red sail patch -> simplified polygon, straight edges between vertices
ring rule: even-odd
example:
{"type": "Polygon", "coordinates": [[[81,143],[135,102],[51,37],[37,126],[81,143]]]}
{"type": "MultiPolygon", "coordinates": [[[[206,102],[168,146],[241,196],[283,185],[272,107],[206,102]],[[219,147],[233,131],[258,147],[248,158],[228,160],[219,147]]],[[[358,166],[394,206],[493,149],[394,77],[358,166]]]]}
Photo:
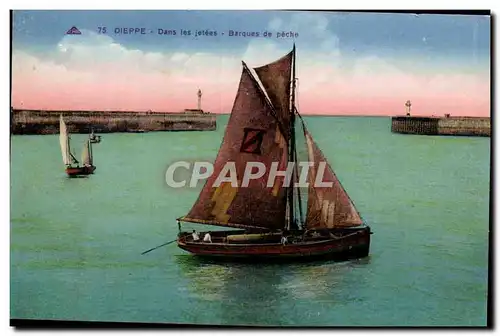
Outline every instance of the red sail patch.
{"type": "Polygon", "coordinates": [[[265,132],[264,130],[261,130],[249,128],[244,128],[244,135],[241,147],[239,152],[243,152],[253,154],[261,154],[261,146],[265,132]]]}

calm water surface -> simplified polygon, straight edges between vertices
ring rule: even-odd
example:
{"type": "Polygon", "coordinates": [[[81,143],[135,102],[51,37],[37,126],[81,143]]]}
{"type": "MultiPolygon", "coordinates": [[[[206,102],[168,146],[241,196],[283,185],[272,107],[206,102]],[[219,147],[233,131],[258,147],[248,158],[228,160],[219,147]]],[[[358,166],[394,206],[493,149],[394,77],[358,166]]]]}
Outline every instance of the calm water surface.
{"type": "MultiPolygon", "coordinates": [[[[438,326],[486,325],[487,302],[490,138],[411,136],[390,133],[390,118],[364,118],[316,117],[306,118],[310,130],[359,210],[374,231],[370,258],[340,263],[326,262],[285,265],[251,265],[201,262],[172,244],[142,256],[142,251],[175,238],[177,231],[176,218],[188,212],[200,189],[171,190],[164,184],[166,165],[176,160],[213,160],[219,148],[227,116],[221,116],[216,132],[185,132],[133,134],[104,134],[102,142],[93,147],[97,173],[89,178],[67,179],[64,174],[57,135],[12,137],[11,178],[11,318],[187,323],[225,325],[341,326],[438,326]]],[[[85,135],[73,135],[73,144],[79,156],[85,135]]]]}

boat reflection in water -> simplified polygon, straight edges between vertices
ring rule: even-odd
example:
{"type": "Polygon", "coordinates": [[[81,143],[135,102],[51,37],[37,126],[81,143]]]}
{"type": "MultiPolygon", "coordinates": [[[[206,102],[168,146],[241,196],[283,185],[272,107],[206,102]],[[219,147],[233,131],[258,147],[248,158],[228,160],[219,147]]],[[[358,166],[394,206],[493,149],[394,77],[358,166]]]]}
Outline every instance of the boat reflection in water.
{"type": "Polygon", "coordinates": [[[180,255],[175,258],[187,283],[187,287],[182,289],[186,291],[185,295],[191,299],[209,301],[213,303],[216,316],[222,325],[244,325],[253,326],[274,324],[275,319],[283,314],[285,308],[280,301],[291,296],[282,290],[280,285],[283,279],[283,273],[279,265],[267,264],[256,264],[250,265],[242,263],[227,263],[203,259],[187,255],[180,255]]]}
{"type": "MultiPolygon", "coordinates": [[[[350,279],[354,277],[354,273],[358,270],[364,269],[370,262],[370,257],[339,263],[327,262],[329,263],[319,262],[297,266],[286,277],[283,286],[289,290],[293,298],[297,300],[314,300],[336,304],[342,304],[351,300],[355,297],[359,297],[357,292],[351,292],[347,290],[350,279]]],[[[365,277],[361,276],[355,278],[358,285],[364,281],[365,277]]]]}
{"type": "Polygon", "coordinates": [[[230,276],[231,268],[226,265],[208,262],[204,262],[196,258],[186,255],[176,255],[175,259],[180,268],[182,273],[189,283],[189,288],[180,288],[180,290],[186,291],[185,295],[191,298],[209,301],[220,301],[224,300],[223,294],[225,278],[230,276]]]}
{"type": "MultiPolygon", "coordinates": [[[[333,262],[322,262],[282,264],[272,263],[244,263],[213,260],[189,255],[176,255],[175,260],[185,281],[185,286],[178,287],[187,300],[211,302],[211,324],[215,320],[224,325],[250,326],[311,325],[341,325],[343,321],[325,321],[327,312],[336,307],[365,300],[357,291],[351,289],[353,285],[363,287],[367,278],[361,275],[365,270],[370,258],[339,263],[333,262]],[[317,309],[311,309],[311,299],[318,303],[317,309]]],[[[192,318],[198,323],[203,323],[202,317],[193,313],[192,318]]]]}

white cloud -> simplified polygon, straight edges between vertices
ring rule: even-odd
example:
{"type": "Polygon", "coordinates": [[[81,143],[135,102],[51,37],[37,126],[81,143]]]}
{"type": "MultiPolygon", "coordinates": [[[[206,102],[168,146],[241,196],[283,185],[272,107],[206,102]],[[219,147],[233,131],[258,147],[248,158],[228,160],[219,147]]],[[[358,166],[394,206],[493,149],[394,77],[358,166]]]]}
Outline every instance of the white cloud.
{"type": "MultiPolygon", "coordinates": [[[[118,80],[128,79],[133,75],[149,76],[150,75],[172,77],[182,81],[197,81],[208,82],[212,81],[237,83],[239,73],[241,69],[241,60],[245,60],[250,67],[256,67],[277,59],[291,50],[293,39],[263,38],[257,38],[250,41],[244,53],[231,55],[199,52],[192,53],[182,52],[165,53],[144,51],[135,49],[130,49],[116,42],[111,36],[105,35],[82,29],[82,35],[65,35],[53,50],[46,56],[30,55],[39,66],[61,67],[69,72],[93,75],[97,78],[110,75],[118,80]]],[[[318,68],[317,74],[323,73],[325,63],[334,64],[335,60],[339,55],[338,48],[338,38],[327,30],[328,21],[324,16],[308,13],[293,14],[288,23],[278,18],[271,21],[267,29],[274,31],[296,31],[300,34],[296,41],[299,55],[297,69],[299,75],[307,69],[316,73],[313,69],[318,68]],[[302,39],[309,43],[300,43],[302,39]]],[[[27,61],[26,56],[21,57],[18,51],[13,58],[14,65],[27,61]]],[[[316,81],[322,82],[322,79],[316,76],[316,81]]]]}
{"type": "Polygon", "coordinates": [[[49,56],[58,64],[62,65],[69,70],[88,72],[96,72],[108,74],[112,73],[116,74],[133,71],[142,72],[151,72],[168,73],[168,57],[162,53],[154,52],[146,52],[135,49],[128,49],[115,41],[110,36],[98,34],[94,32],[86,30],[81,30],[82,35],[65,35],[56,48],[49,56]]]}
{"type": "Polygon", "coordinates": [[[333,79],[339,71],[341,56],[338,37],[328,29],[328,18],[320,13],[293,13],[287,21],[280,18],[274,18],[269,23],[267,29],[274,33],[281,32],[295,32],[300,35],[296,38],[283,38],[255,39],[250,42],[244,56],[249,66],[256,67],[273,61],[289,52],[295,42],[297,50],[297,59],[296,74],[300,81],[300,90],[304,93],[311,92],[333,79]]]}

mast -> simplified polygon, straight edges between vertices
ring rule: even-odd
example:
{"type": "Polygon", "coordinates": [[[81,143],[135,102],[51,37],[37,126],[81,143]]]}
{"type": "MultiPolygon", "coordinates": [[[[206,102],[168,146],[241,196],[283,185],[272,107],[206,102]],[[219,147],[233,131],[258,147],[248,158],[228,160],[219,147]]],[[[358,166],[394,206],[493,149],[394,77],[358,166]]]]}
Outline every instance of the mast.
{"type": "MultiPolygon", "coordinates": [[[[303,211],[301,195],[300,188],[299,186],[297,189],[298,211],[299,209],[299,220],[302,228],[303,224],[302,226],[303,211]]],[[[299,178],[298,173],[298,169],[295,165],[294,167],[294,172],[295,178],[298,182],[299,178]]],[[[298,160],[297,153],[297,150],[295,150],[295,164],[298,160]]]]}
{"type": "MultiPolygon", "coordinates": [[[[289,158],[288,162],[294,162],[294,170],[292,176],[293,177],[295,174],[296,165],[295,158],[295,148],[296,146],[295,133],[295,73],[296,51],[294,42],[292,53],[292,88],[291,93],[290,116],[290,135],[289,158]]],[[[297,227],[295,220],[294,207],[294,179],[292,178],[291,181],[291,186],[288,187],[288,196],[289,218],[288,229],[296,229],[297,227]]]]}

